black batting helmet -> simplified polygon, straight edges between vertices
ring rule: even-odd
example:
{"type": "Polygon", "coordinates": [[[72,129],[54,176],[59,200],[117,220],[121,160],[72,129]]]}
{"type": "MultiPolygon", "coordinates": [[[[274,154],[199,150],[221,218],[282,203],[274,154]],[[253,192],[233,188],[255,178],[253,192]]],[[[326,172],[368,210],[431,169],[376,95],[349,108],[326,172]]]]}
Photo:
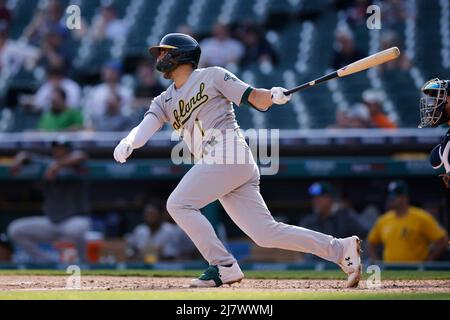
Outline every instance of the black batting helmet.
{"type": "Polygon", "coordinates": [[[163,37],[159,45],[153,46],[149,48],[149,51],[152,56],[156,58],[159,56],[161,49],[168,49],[169,51],[164,58],[157,62],[156,69],[161,72],[169,72],[175,69],[178,65],[191,63],[196,68],[197,68],[201,53],[200,47],[197,41],[190,36],[180,33],[170,33],[163,37]]]}

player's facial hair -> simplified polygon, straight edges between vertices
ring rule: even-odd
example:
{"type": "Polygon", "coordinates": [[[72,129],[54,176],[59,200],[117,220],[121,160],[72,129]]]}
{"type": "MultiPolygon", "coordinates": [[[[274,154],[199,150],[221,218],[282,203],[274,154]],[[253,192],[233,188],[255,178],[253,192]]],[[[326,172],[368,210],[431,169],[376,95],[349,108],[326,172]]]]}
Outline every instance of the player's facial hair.
{"type": "Polygon", "coordinates": [[[171,72],[164,72],[163,75],[164,78],[170,80],[172,77],[171,78],[172,74],[171,72]]]}

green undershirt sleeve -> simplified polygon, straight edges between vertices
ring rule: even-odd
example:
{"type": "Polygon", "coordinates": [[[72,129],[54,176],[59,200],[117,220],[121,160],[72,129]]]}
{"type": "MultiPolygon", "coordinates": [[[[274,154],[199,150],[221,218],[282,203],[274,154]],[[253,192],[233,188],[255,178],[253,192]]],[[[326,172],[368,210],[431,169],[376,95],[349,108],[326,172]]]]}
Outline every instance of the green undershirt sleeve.
{"type": "Polygon", "coordinates": [[[250,94],[254,88],[251,86],[249,86],[245,91],[242,96],[241,101],[241,105],[246,105],[251,107],[260,112],[265,112],[268,110],[264,111],[263,111],[255,107],[248,99],[250,94]]]}
{"type": "Polygon", "coordinates": [[[248,100],[250,94],[254,88],[251,86],[249,86],[245,91],[242,96],[241,100],[241,104],[253,106],[254,107],[248,100]]]}

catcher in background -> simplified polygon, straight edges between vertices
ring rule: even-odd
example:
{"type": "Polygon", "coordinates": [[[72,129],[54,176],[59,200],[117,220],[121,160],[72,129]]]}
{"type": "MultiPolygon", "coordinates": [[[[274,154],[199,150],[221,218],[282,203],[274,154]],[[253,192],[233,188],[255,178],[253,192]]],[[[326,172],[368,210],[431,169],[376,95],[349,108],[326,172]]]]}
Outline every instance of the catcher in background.
{"type": "MultiPolygon", "coordinates": [[[[421,121],[418,128],[432,127],[436,127],[442,124],[446,123],[450,125],[450,80],[441,80],[436,78],[426,82],[421,90],[424,96],[420,100],[420,115],[421,121]]],[[[445,173],[440,175],[442,177],[446,187],[450,188],[450,160],[449,156],[450,146],[450,128],[443,138],[440,144],[436,145],[431,152],[430,157],[430,163],[434,169],[440,169],[444,164],[445,173]]]]}

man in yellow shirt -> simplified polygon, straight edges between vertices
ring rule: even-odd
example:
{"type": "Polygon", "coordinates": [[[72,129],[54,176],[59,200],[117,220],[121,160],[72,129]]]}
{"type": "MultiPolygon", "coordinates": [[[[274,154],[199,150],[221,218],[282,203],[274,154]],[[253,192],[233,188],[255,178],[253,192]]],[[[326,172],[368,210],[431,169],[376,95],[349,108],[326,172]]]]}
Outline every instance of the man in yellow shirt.
{"type": "Polygon", "coordinates": [[[422,209],[409,205],[408,189],[407,185],[400,180],[390,182],[388,189],[388,205],[390,210],[380,217],[378,219],[368,236],[369,247],[369,251],[372,261],[380,260],[377,253],[378,245],[383,245],[383,261],[387,263],[398,263],[431,261],[436,259],[446,250],[448,242],[448,237],[446,232],[430,214],[422,209]]]}

